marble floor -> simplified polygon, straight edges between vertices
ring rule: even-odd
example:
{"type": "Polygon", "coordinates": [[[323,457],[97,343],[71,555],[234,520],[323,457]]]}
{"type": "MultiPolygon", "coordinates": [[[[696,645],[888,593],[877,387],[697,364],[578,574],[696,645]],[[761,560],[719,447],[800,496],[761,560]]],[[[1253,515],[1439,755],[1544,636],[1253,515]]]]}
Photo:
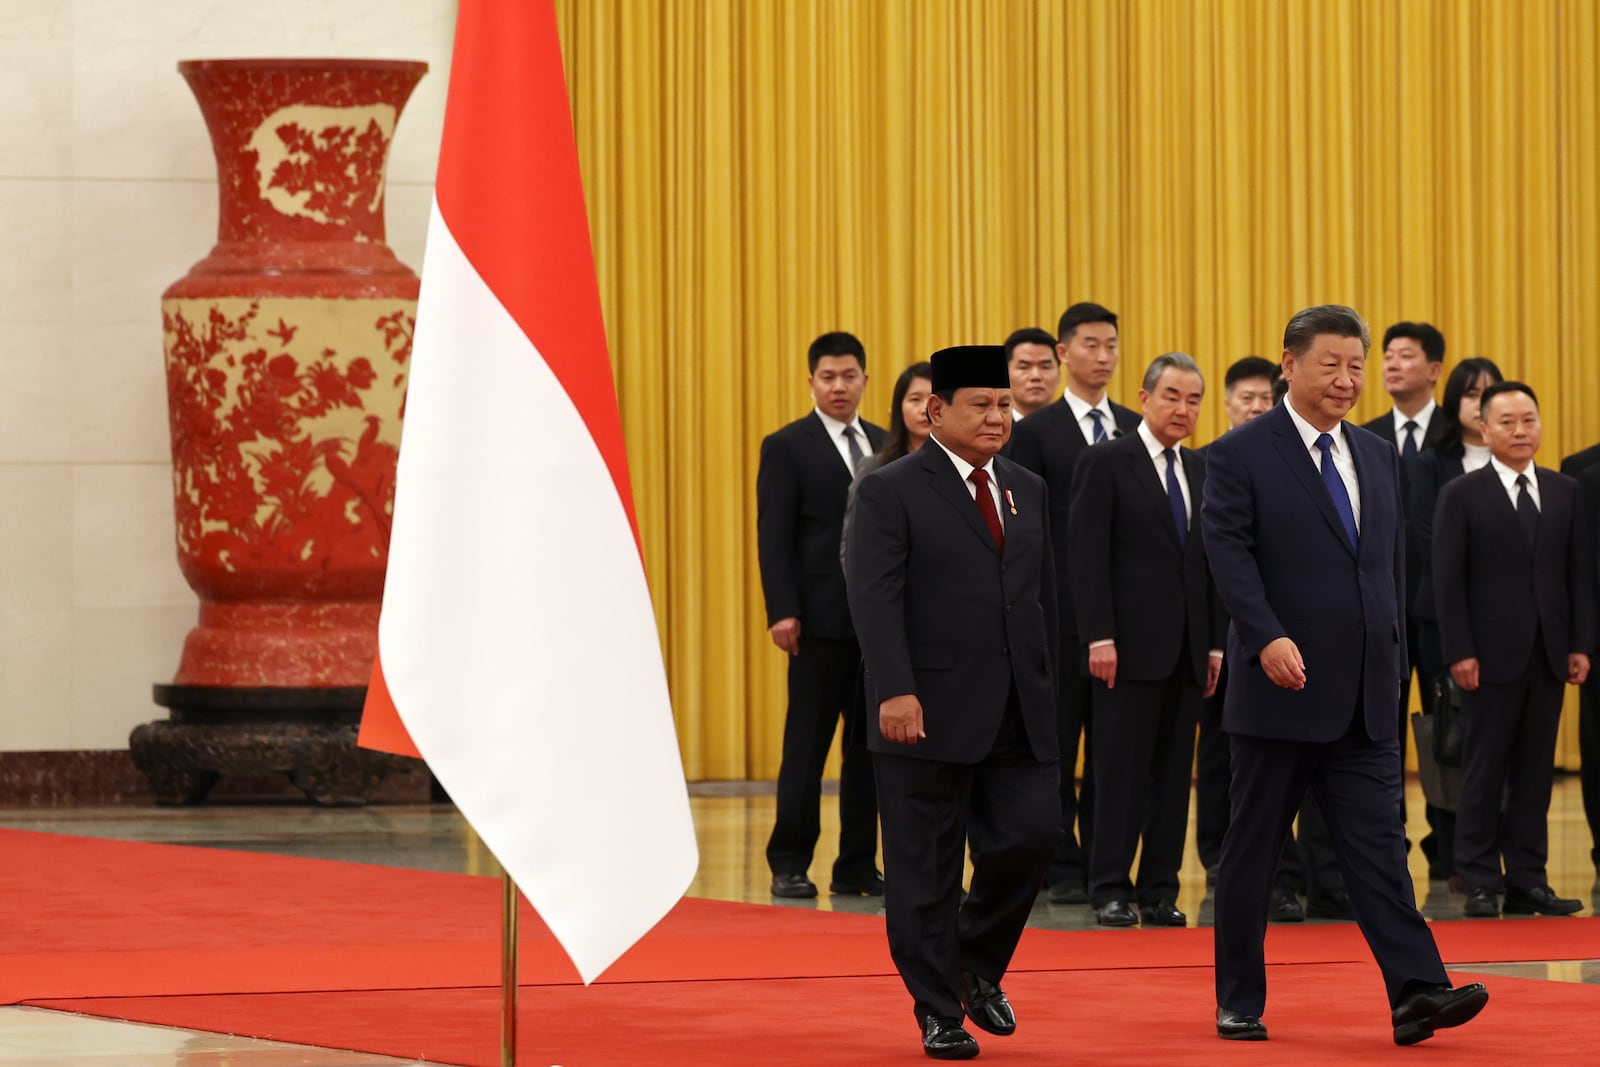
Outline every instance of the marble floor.
{"type": "MultiPolygon", "coordinates": [[[[129,808],[0,810],[0,827],[131,840],[244,850],[432,870],[495,874],[494,861],[454,809],[445,804],[336,810],[286,804],[251,806],[218,804],[192,809],[129,808]]],[[[0,1007],[0,1067],[420,1067],[415,1061],[97,1019],[37,1009],[0,1007]]],[[[823,896],[815,901],[773,901],[763,852],[774,808],[768,783],[709,783],[694,786],[692,800],[702,860],[689,894],[708,898],[833,910],[881,912],[881,901],[823,896]]],[[[1559,777],[1551,808],[1550,882],[1559,894],[1585,900],[1587,914],[1600,913],[1600,888],[1589,854],[1591,845],[1576,777],[1559,777]]],[[[1600,984],[1600,961],[1527,961],[1497,964],[1462,964],[1452,970],[1600,984]]],[[[1425,861],[1413,849],[1412,872],[1423,911],[1431,919],[1459,919],[1464,897],[1428,880],[1425,861]]],[[[1196,925],[1210,925],[1211,902],[1191,834],[1178,905],[1196,925]]],[[[1091,928],[1094,918],[1088,906],[1052,906],[1040,898],[1029,924],[1060,929],[1091,928]]],[[[825,883],[837,836],[837,799],[824,796],[822,841],[811,874],[825,883]]],[[[1413,781],[1408,790],[1408,809],[1421,811],[1421,792],[1413,781]]]]}

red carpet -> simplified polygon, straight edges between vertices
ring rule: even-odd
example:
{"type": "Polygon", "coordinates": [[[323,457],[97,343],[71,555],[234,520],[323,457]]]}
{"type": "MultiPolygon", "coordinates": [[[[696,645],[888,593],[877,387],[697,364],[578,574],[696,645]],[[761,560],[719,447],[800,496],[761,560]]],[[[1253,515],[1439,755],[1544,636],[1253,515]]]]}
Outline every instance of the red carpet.
{"type": "MultiPolygon", "coordinates": [[[[1224,1044],[1212,1036],[1212,973],[1198,968],[1017,973],[1005,983],[1020,1015],[1019,1033],[1006,1040],[976,1032],[986,1061],[1055,1067],[1072,1063],[1142,1067],[1167,1064],[1290,1065],[1397,1062],[1493,1067],[1529,1062],[1531,1040],[1536,1039],[1538,1063],[1592,1063],[1600,1037],[1600,988],[1490,977],[1491,1003],[1479,1019],[1410,1050],[1394,1047],[1381,983],[1371,963],[1274,967],[1266,1043],[1224,1044]]],[[[868,977],[732,982],[671,982],[526,988],[521,991],[519,1063],[573,1067],[699,1067],[706,1064],[806,1067],[924,1062],[909,1004],[897,977],[868,977]]],[[[494,988],[42,1002],[44,1007],[482,1067],[498,1064],[498,992],[494,988]]]]}
{"type": "MultiPolygon", "coordinates": [[[[0,937],[0,1000],[458,1063],[494,1063],[498,980],[498,882],[493,879],[214,850],[0,830],[0,906],[10,918],[0,937]]],[[[739,1062],[850,1063],[919,1054],[909,1005],[888,960],[881,917],[687,899],[593,989],[584,990],[540,922],[524,912],[522,983],[529,1054],[547,1063],[724,1063],[731,1048],[739,1062]]],[[[1061,1062],[1060,1041],[1071,1039],[1097,1063],[1154,1063],[1206,1054],[1211,992],[1211,930],[1027,932],[1007,984],[1028,1020],[1027,1033],[987,1045],[1022,1062],[1061,1062]]],[[[1392,1054],[1377,971],[1353,925],[1273,928],[1267,950],[1274,967],[1273,1041],[1239,1053],[1254,1062],[1320,1061],[1332,1038],[1354,1041],[1360,1055],[1392,1054]]],[[[1468,1044],[1451,1035],[1452,1062],[1475,1063],[1481,1050],[1499,1048],[1495,1018],[1504,1016],[1506,1041],[1533,1016],[1539,1040],[1583,1041],[1584,1056],[1600,1036],[1600,989],[1495,978],[1491,1011],[1468,1044]]],[[[1600,920],[1585,918],[1434,924],[1447,962],[1600,958],[1600,920]]]]}

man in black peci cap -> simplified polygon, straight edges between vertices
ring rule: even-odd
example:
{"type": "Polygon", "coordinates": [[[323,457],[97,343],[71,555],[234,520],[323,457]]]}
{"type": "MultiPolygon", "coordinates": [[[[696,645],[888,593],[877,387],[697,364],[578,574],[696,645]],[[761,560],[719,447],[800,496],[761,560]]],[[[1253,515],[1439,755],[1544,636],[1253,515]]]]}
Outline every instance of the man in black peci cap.
{"type": "Polygon", "coordinates": [[[998,455],[1011,433],[1009,374],[1002,346],[963,346],[933,354],[930,445],[862,478],[848,544],[847,593],[867,670],[868,741],[877,775],[887,887],[886,914],[890,953],[912,997],[927,1056],[961,1060],[978,1054],[978,1044],[962,1026],[963,1013],[987,1033],[1010,1035],[1017,1021],[1000,985],[1060,835],[1055,697],[1058,621],[1046,491],[1042,479],[998,455]],[[973,843],[971,893],[961,901],[964,849],[970,830],[973,843]]]}

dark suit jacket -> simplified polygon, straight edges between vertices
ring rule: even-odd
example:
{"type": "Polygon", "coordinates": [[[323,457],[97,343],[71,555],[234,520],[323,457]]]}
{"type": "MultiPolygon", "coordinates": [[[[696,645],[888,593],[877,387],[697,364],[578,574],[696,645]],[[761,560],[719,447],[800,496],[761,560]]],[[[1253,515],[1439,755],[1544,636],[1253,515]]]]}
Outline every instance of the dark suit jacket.
{"type": "MultiPolygon", "coordinates": [[[[1578,486],[1578,498],[1583,527],[1590,539],[1585,553],[1594,569],[1595,580],[1591,585],[1590,597],[1594,603],[1600,604],[1600,455],[1595,462],[1580,468],[1575,476],[1578,486]]],[[[1590,681],[1595,682],[1600,680],[1592,671],[1590,681]]],[[[1600,617],[1595,621],[1600,628],[1600,617]]],[[[1600,445],[1595,450],[1600,453],[1600,445]]]]}
{"type": "Polygon", "coordinates": [[[1464,474],[1461,455],[1447,455],[1437,449],[1429,449],[1419,453],[1411,464],[1401,466],[1408,471],[1407,510],[1412,544],[1408,550],[1408,574],[1412,579],[1413,588],[1408,600],[1412,617],[1437,623],[1438,616],[1435,600],[1432,566],[1432,542],[1434,534],[1434,521],[1439,493],[1445,484],[1464,474]]]}
{"type": "Polygon", "coordinates": [[[955,763],[976,763],[987,756],[997,735],[1014,684],[1034,758],[1043,761],[1057,758],[1055,691],[1059,634],[1046,490],[1040,478],[999,457],[994,464],[997,486],[1012,494],[1016,514],[1003,510],[1004,553],[997,548],[971,493],[945,451],[932,440],[915,452],[863,477],[858,484],[848,552],[849,601],[866,668],[870,750],[955,763]],[[913,746],[884,741],[873,710],[886,698],[914,693],[923,705],[925,737],[913,746]]]}
{"type": "Polygon", "coordinates": [[[1600,465],[1600,443],[1584,449],[1565,458],[1560,465],[1560,472],[1574,477],[1580,472],[1594,465],[1600,465]]]}
{"type": "MultiPolygon", "coordinates": [[[[1408,610],[1415,618],[1415,605],[1419,602],[1421,583],[1425,568],[1419,564],[1425,554],[1421,539],[1414,525],[1416,516],[1410,511],[1409,464],[1402,463],[1400,474],[1402,505],[1407,524],[1406,553],[1408,610]]],[[[1370,431],[1386,441],[1398,451],[1399,445],[1393,421],[1393,408],[1377,418],[1362,424],[1362,428],[1370,431]]],[[[1419,445],[1419,457],[1432,448],[1444,434],[1444,422],[1436,410],[1419,445]]]]}
{"type": "MultiPolygon", "coordinates": [[[[828,639],[853,639],[839,556],[841,530],[852,474],[817,414],[813,412],[767,436],[762,442],[757,480],[758,557],[769,626],[784,618],[799,617],[803,636],[828,639]]],[[[861,420],[868,439],[863,451],[873,452],[883,443],[884,429],[861,420]]]]}
{"type": "Polygon", "coordinates": [[[1593,570],[1575,481],[1545,468],[1536,468],[1541,512],[1537,538],[1531,551],[1525,543],[1514,507],[1492,464],[1447,484],[1440,493],[1435,520],[1433,566],[1443,653],[1447,665],[1476,657],[1483,682],[1510,683],[1522,677],[1534,656],[1542,656],[1557,679],[1567,679],[1567,654],[1594,650],[1593,570]],[[1536,636],[1542,637],[1542,647],[1535,647],[1536,636]]]}
{"type": "Polygon", "coordinates": [[[1230,733],[1301,742],[1331,742],[1344,734],[1359,703],[1369,736],[1379,741],[1397,738],[1396,705],[1404,662],[1404,529],[1401,515],[1397,453],[1377,437],[1346,422],[1342,427],[1354,459],[1361,507],[1359,549],[1353,553],[1326,486],[1283,404],[1223,436],[1209,447],[1202,516],[1206,550],[1217,588],[1232,621],[1228,637],[1229,680],[1221,724],[1230,733]],[[1268,643],[1286,635],[1296,643],[1306,664],[1307,686],[1298,691],[1277,687],[1260,667],[1259,654],[1268,643]]]}
{"type": "Polygon", "coordinates": [[[1183,668],[1204,688],[1209,650],[1222,647],[1223,620],[1206,561],[1199,511],[1205,476],[1205,460],[1194,450],[1179,448],[1190,495],[1190,520],[1185,544],[1179,544],[1165,485],[1157,474],[1142,437],[1136,432],[1082,452],[1075,471],[1068,534],[1068,556],[1080,641],[1085,645],[1102,639],[1116,640],[1119,680],[1162,681],[1183,668]]]}
{"type": "MultiPolygon", "coordinates": [[[[1005,455],[1043,479],[1048,487],[1051,504],[1050,521],[1054,539],[1055,567],[1062,631],[1070,637],[1074,635],[1077,624],[1068,566],[1068,531],[1074,472],[1079,456],[1090,448],[1066,400],[1062,398],[1029,416],[1015,426],[1005,455]]],[[[1141,420],[1138,413],[1112,403],[1114,427],[1107,432],[1126,435],[1135,431],[1141,420]]],[[[1076,664],[1067,663],[1064,669],[1075,670],[1076,664]]]]}

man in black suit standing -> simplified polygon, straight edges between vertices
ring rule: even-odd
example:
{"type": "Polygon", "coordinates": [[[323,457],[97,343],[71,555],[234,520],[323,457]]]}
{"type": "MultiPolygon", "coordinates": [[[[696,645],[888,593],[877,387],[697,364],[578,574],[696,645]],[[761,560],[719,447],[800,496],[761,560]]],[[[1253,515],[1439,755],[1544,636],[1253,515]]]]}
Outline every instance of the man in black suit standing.
{"type": "Polygon", "coordinates": [[[1574,480],[1533,463],[1542,435],[1536,396],[1530,387],[1515,381],[1491,384],[1481,395],[1481,421],[1492,456],[1489,466],[1451,481],[1440,491],[1433,531],[1433,573],[1443,655],[1462,692],[1462,786],[1457,808],[1456,866],[1467,894],[1467,917],[1495,917],[1501,912],[1497,892],[1504,883],[1506,913],[1569,915],[1582,909],[1581,900],[1559,898],[1547,884],[1548,813],[1564,683],[1584,684],[1594,640],[1593,567],[1574,480]]]}
{"type": "Polygon", "coordinates": [[[1067,562],[1067,534],[1075,465],[1086,449],[1135,430],[1140,420],[1138,414],[1107,399],[1106,389],[1118,362],[1118,319],[1114,313],[1098,304],[1084,302],[1071,305],[1059,319],[1057,349],[1068,378],[1063,398],[1037,411],[1017,426],[1006,456],[1045,479],[1050,495],[1061,633],[1058,721],[1062,760],[1060,806],[1063,835],[1047,876],[1051,903],[1086,903],[1088,859],[1093,833],[1092,687],[1080,641],[1067,562]],[[1074,783],[1081,734],[1084,748],[1084,771],[1081,792],[1074,783]]]}
{"type": "Polygon", "coordinates": [[[1160,355],[1147,369],[1139,395],[1143,418],[1136,431],[1083,454],[1075,472],[1068,536],[1068,555],[1078,623],[1094,685],[1096,824],[1090,855],[1089,894],[1100,926],[1184,926],[1187,918],[1175,905],[1186,832],[1195,734],[1201,700],[1213,693],[1222,662],[1222,618],[1209,575],[1197,512],[1204,481],[1204,460],[1179,443],[1192,433],[1204,394],[1204,380],[1192,357],[1180,352],[1160,355]],[[1137,888],[1129,875],[1136,852],[1140,855],[1137,888]]]}
{"type": "Polygon", "coordinates": [[[884,889],[876,867],[877,819],[875,786],[863,722],[851,714],[860,656],[846,597],[839,548],[848,491],[856,469],[883,443],[884,430],[859,418],[857,411],[867,379],[864,347],[851,333],[831,332],[816,338],[808,353],[813,412],[769,435],[762,443],[757,481],[758,555],[770,635],[775,645],[788,655],[788,702],[778,783],[775,824],[767,848],[774,897],[815,898],[818,889],[807,874],[820,832],[821,776],[837,722],[844,720],[840,785],[840,846],[829,889],[837,894],[878,896],[884,889]]]}
{"type": "Polygon", "coordinates": [[[1045,487],[1038,477],[998,456],[1012,429],[1006,357],[1000,345],[945,349],[932,357],[931,438],[923,448],[860,479],[847,554],[849,602],[866,661],[870,734],[881,804],[887,889],[886,920],[891,955],[913,999],[926,1055],[943,1059],[971,1058],[979,1048],[960,1022],[963,1013],[986,1032],[1007,1036],[1016,1026],[1015,1015],[1000,986],[1059,835],[1056,803],[1060,765],[1055,728],[1056,602],[1045,487]],[[973,845],[970,893],[962,902],[961,883],[969,828],[973,845]]]}
{"type": "MultiPolygon", "coordinates": [[[[1382,370],[1384,386],[1394,402],[1390,411],[1362,425],[1396,447],[1401,459],[1401,486],[1403,510],[1409,499],[1408,479],[1411,465],[1421,451],[1435,445],[1446,430],[1445,420],[1437,417],[1433,391],[1441,373],[1447,345],[1441,332],[1430,323],[1402,321],[1384,331],[1382,370]]],[[[1406,760],[1411,684],[1420,642],[1418,621],[1414,613],[1421,575],[1422,550],[1408,520],[1406,539],[1406,649],[1411,661],[1404,665],[1398,704],[1399,738],[1402,761],[1406,760]]],[[[1424,810],[1429,832],[1420,844],[1430,863],[1430,873],[1446,877],[1451,873],[1439,866],[1441,853],[1436,837],[1440,825],[1450,826],[1448,817],[1429,806],[1424,810]]],[[[1406,811],[1402,797],[1402,819],[1406,811]]]]}
{"type": "Polygon", "coordinates": [[[1222,719],[1232,750],[1231,821],[1223,846],[1215,906],[1217,1034],[1226,1039],[1264,1040],[1266,911],[1281,845],[1307,787],[1314,791],[1331,834],[1355,916],[1385,979],[1396,1044],[1412,1044],[1472,1018],[1488,1000],[1481,983],[1451,990],[1432,934],[1416,907],[1400,822],[1401,769],[1394,704],[1406,655],[1403,634],[1404,547],[1397,454],[1379,438],[1343,420],[1358,398],[1370,339],[1364,321],[1347,306],[1323,305],[1298,311],[1286,325],[1282,366],[1288,392],[1283,405],[1216,441],[1208,451],[1202,518],[1208,559],[1231,620],[1227,646],[1231,675],[1222,719]]]}
{"type": "MultiPolygon", "coordinates": [[[[1591,861],[1600,876],[1600,672],[1592,671],[1580,690],[1579,745],[1580,753],[1580,778],[1584,808],[1591,835],[1591,861]]],[[[1566,457],[1561,464],[1561,471],[1578,482],[1580,506],[1590,541],[1589,557],[1592,562],[1600,558],[1600,444],[1566,457]]],[[[1594,602],[1600,603],[1600,567],[1596,567],[1596,580],[1589,594],[1594,602]]],[[[1600,877],[1596,877],[1595,893],[1600,895],[1600,877]]]]}

